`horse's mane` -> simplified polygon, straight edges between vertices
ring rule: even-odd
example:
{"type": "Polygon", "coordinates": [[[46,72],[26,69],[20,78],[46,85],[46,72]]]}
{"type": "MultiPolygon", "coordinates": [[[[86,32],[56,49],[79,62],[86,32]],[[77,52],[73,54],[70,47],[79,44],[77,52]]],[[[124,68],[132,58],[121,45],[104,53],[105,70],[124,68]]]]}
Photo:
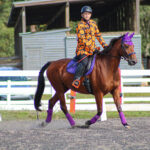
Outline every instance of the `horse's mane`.
{"type": "Polygon", "coordinates": [[[100,54],[107,54],[112,48],[116,42],[117,41],[124,36],[119,36],[121,37],[114,38],[111,40],[109,46],[104,49],[104,50],[99,53],[100,54]]]}

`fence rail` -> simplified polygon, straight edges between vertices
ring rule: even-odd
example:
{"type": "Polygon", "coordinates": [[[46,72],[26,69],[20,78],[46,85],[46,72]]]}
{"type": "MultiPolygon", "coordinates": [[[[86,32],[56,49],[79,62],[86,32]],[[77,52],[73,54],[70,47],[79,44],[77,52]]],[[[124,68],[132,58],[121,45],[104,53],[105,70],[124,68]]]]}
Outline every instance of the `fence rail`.
{"type": "MultiPolygon", "coordinates": [[[[5,109],[11,109],[15,110],[24,109],[33,110],[34,108],[33,104],[33,100],[27,101],[12,101],[11,99],[11,95],[18,94],[30,94],[34,95],[36,90],[37,85],[37,81],[22,81],[20,82],[9,81],[5,82],[0,82],[0,87],[1,85],[0,91],[0,95],[7,95],[7,101],[0,101],[0,110],[5,109]],[[16,86],[28,86],[26,87],[11,87],[15,85],[16,86]]],[[[150,81],[150,70],[121,70],[122,91],[123,94],[126,93],[150,93],[150,87],[147,83],[149,83],[150,81]],[[140,84],[144,83],[142,82],[146,82],[146,85],[147,86],[141,86],[140,84]],[[129,83],[132,85],[127,85],[125,84],[129,83]],[[138,86],[134,85],[138,82],[138,86]],[[133,86],[132,83],[134,83],[134,84],[133,86]]],[[[96,110],[96,105],[92,103],[96,102],[95,101],[94,98],[92,99],[77,99],[76,102],[76,110],[96,110]]],[[[0,71],[0,77],[7,76],[20,76],[37,77],[39,73],[39,71],[34,70],[36,71],[0,71]]],[[[142,110],[150,111],[150,104],[145,105],[143,104],[123,104],[123,108],[126,110],[133,110],[133,111],[138,109],[144,111],[142,110]]],[[[123,96],[123,101],[145,101],[150,102],[150,96],[144,97],[145,96],[139,97],[125,97],[123,96]]],[[[55,91],[54,90],[50,85],[49,81],[46,81],[46,87],[44,91],[44,94],[51,94],[53,95],[55,91]]],[[[116,110],[115,105],[113,104],[107,104],[106,107],[108,111],[116,110]]],[[[48,101],[44,100],[42,101],[43,105],[43,109],[47,109],[47,107],[48,101]]],[[[105,103],[106,102],[111,102],[114,100],[111,98],[104,98],[105,103]]],[[[71,100],[67,99],[67,104],[69,109],[70,108],[69,104],[71,100]]],[[[57,104],[55,108],[55,110],[59,110],[59,105],[57,104]]],[[[70,91],[66,92],[70,94],[70,91]]]]}

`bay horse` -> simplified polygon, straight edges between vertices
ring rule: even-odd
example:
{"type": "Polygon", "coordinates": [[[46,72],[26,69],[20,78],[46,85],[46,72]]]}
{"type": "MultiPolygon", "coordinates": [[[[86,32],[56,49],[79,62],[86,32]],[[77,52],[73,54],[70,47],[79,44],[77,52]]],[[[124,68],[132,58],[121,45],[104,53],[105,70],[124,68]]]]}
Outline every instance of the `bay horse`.
{"type": "MultiPolygon", "coordinates": [[[[130,126],[128,125],[122,110],[120,102],[120,92],[119,88],[120,82],[119,70],[118,69],[120,62],[121,58],[123,58],[127,61],[129,65],[135,65],[137,62],[136,54],[134,50],[134,45],[132,42],[132,38],[134,33],[130,35],[127,33],[122,36],[112,39],[108,47],[98,54],[96,56],[95,64],[92,72],[88,77],[90,80],[95,98],[97,107],[97,114],[91,119],[85,122],[85,126],[89,127],[89,126],[93,124],[99,119],[101,115],[103,110],[102,105],[103,96],[107,94],[107,93],[111,93],[113,97],[116,106],[123,126],[129,128],[130,126]]],[[[72,117],[69,113],[67,109],[65,98],[64,94],[70,89],[80,93],[89,94],[83,84],[82,84],[84,77],[81,78],[81,86],[77,89],[72,86],[72,82],[74,77],[74,75],[66,71],[67,64],[72,60],[70,59],[62,59],[55,61],[46,63],[41,69],[39,73],[37,90],[35,94],[34,104],[36,111],[41,111],[40,107],[41,105],[40,101],[44,90],[45,84],[44,73],[47,68],[47,77],[56,92],[54,96],[50,99],[47,112],[47,117],[44,124],[50,123],[52,119],[53,108],[57,101],[60,100],[60,105],[61,109],[64,113],[70,124],[73,128],[75,126],[75,122],[72,117]]]]}

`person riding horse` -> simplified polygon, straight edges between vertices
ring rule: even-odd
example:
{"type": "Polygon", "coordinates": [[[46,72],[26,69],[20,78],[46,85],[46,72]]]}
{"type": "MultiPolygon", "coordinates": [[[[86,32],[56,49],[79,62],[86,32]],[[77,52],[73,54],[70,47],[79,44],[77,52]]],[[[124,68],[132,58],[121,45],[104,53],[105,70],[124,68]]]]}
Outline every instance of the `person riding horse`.
{"type": "Polygon", "coordinates": [[[77,69],[75,77],[74,76],[75,66],[72,70],[74,71],[71,74],[67,69],[70,63],[72,67],[71,63],[76,64],[73,59],[67,58],[54,61],[50,61],[43,65],[39,72],[37,89],[35,94],[34,101],[34,106],[37,111],[41,111],[40,107],[41,105],[41,99],[44,91],[45,85],[45,80],[44,73],[46,70],[47,77],[55,91],[55,93],[49,100],[46,120],[41,124],[43,127],[50,123],[52,119],[54,105],[59,101],[61,110],[62,110],[69,122],[72,127],[77,127],[74,120],[68,111],[65,98],[65,93],[70,89],[80,93],[87,94],[91,94],[95,96],[95,98],[97,109],[97,114],[90,119],[91,120],[86,121],[84,127],[89,127],[93,124],[97,122],[97,120],[101,117],[103,110],[103,98],[106,94],[110,93],[113,97],[121,122],[125,128],[130,128],[127,122],[122,109],[120,101],[120,77],[118,68],[122,57],[126,61],[132,66],[136,64],[137,62],[136,52],[134,50],[134,44],[132,41],[134,34],[133,32],[130,36],[128,32],[120,37],[114,38],[110,41],[109,45],[106,49],[107,44],[104,41],[97,27],[96,23],[92,20],[90,20],[92,14],[92,10],[89,6],[85,6],[81,9],[82,19],[78,25],[77,30],[78,40],[78,44],[76,52],[78,58],[81,63],[78,63],[77,69]],[[95,65],[92,72],[88,75],[91,85],[92,93],[89,92],[85,87],[82,79],[80,86],[80,78],[84,73],[85,67],[90,59],[88,56],[98,51],[95,44],[95,36],[104,48],[104,50],[96,55],[94,55],[95,61],[91,66],[95,65]],[[78,88],[73,88],[75,87],[71,85],[74,84],[78,88]]]}
{"type": "Polygon", "coordinates": [[[78,40],[76,51],[76,59],[80,62],[77,67],[75,74],[74,79],[72,83],[72,86],[76,88],[79,88],[80,84],[80,79],[83,75],[85,71],[86,67],[88,64],[88,56],[90,56],[98,52],[101,49],[98,47],[96,47],[95,40],[95,36],[99,42],[102,46],[104,48],[106,48],[108,46],[105,42],[103,38],[100,33],[95,21],[93,20],[91,20],[92,12],[92,8],[89,6],[83,6],[81,10],[81,14],[82,18],[80,22],[78,24],[76,30],[78,40]]]}

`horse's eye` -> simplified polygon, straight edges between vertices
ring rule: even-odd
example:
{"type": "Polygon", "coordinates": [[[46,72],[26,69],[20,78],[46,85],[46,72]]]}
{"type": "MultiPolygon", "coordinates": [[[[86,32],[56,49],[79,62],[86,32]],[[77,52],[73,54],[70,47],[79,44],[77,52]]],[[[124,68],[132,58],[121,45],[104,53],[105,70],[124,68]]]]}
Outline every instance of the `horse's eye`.
{"type": "Polygon", "coordinates": [[[127,45],[123,45],[126,47],[124,48],[129,48],[129,46],[127,45]]]}

